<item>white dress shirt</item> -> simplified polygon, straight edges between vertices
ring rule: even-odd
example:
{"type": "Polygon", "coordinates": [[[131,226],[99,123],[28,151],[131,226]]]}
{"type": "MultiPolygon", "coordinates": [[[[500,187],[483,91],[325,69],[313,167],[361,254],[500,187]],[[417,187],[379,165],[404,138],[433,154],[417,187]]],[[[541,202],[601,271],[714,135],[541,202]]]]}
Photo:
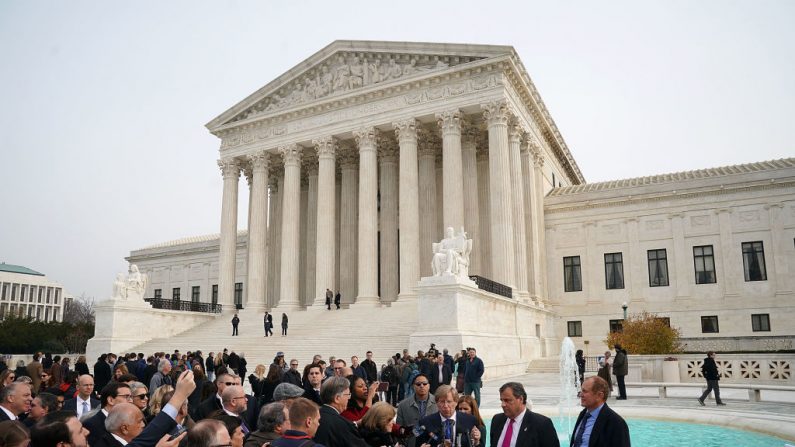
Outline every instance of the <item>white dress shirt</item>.
{"type": "MultiPolygon", "coordinates": [[[[522,423],[526,410],[520,413],[514,420],[513,425],[513,430],[510,443],[510,446],[515,446],[522,423]]],[[[511,420],[507,419],[502,431],[499,439],[497,443],[498,446],[501,446],[503,442],[508,426],[511,422],[511,420]]]]}

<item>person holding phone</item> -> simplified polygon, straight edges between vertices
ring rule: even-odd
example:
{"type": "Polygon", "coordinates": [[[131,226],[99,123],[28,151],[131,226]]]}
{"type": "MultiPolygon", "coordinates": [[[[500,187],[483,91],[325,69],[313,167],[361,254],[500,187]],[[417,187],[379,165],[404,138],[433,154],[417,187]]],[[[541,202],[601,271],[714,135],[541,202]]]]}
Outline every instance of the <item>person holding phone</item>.
{"type": "Polygon", "coordinates": [[[340,414],[350,421],[356,423],[364,416],[371,407],[380,382],[373,382],[369,387],[363,378],[356,376],[349,377],[350,383],[350,389],[351,397],[348,402],[347,409],[340,414]]]}

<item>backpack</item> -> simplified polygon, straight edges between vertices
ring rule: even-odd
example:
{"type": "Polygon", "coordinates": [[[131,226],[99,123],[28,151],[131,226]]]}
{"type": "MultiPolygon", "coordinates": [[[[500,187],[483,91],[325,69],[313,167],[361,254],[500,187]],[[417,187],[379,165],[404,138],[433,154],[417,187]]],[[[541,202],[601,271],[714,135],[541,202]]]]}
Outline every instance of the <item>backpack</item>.
{"type": "Polygon", "coordinates": [[[420,369],[413,369],[410,374],[409,376],[408,383],[411,384],[414,382],[415,378],[421,374],[419,370],[420,369]]]}

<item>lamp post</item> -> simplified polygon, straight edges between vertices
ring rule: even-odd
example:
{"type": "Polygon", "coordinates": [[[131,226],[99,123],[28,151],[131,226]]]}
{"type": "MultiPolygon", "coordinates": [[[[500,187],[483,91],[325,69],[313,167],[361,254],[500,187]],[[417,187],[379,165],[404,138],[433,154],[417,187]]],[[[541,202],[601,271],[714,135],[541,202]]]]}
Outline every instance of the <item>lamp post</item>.
{"type": "Polygon", "coordinates": [[[627,318],[627,312],[628,306],[627,302],[623,302],[621,308],[622,306],[624,319],[625,321],[627,318]]]}

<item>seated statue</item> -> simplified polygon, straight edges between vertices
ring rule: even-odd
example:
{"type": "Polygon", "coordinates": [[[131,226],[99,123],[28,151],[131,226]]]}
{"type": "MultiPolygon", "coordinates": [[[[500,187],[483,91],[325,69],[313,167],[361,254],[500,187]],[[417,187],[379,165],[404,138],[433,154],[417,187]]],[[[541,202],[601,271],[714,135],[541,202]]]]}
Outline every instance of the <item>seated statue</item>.
{"type": "Polygon", "coordinates": [[[451,275],[469,279],[468,270],[470,259],[470,255],[472,248],[472,240],[467,238],[463,228],[461,228],[459,234],[455,236],[453,227],[448,227],[446,231],[446,237],[438,243],[433,243],[432,246],[433,253],[432,266],[434,276],[451,275]]]}
{"type": "Polygon", "coordinates": [[[122,273],[118,274],[113,286],[113,299],[142,299],[148,283],[148,278],[146,274],[140,273],[136,264],[130,264],[129,271],[126,276],[122,273]]]}

